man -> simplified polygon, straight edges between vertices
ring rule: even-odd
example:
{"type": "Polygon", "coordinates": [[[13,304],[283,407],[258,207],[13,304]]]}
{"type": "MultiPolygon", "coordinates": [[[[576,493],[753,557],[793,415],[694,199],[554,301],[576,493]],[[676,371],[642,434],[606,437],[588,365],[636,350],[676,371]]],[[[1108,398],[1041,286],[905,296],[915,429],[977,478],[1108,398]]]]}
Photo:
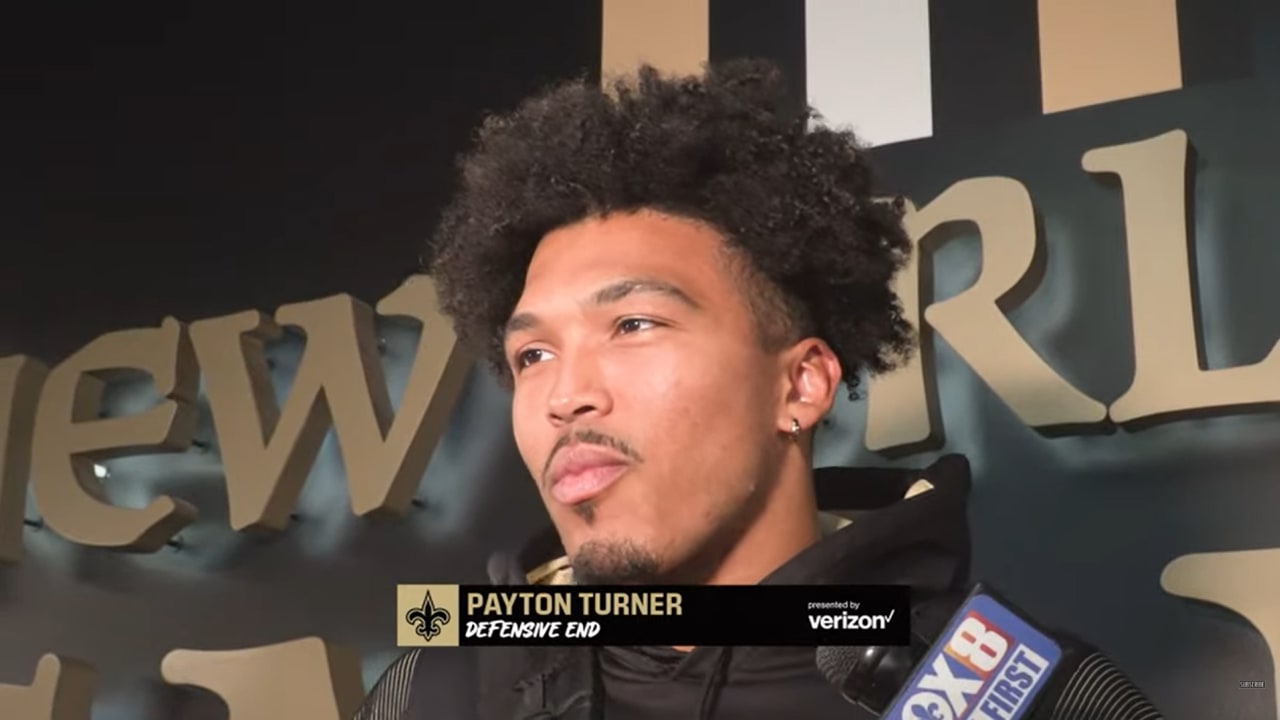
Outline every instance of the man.
{"type": "MultiPolygon", "coordinates": [[[[812,469],[814,435],[844,384],[852,398],[866,374],[888,371],[906,356],[914,338],[890,285],[912,248],[901,222],[901,204],[878,199],[866,156],[852,133],[810,126],[808,113],[790,112],[778,71],[762,63],[740,62],[709,70],[703,78],[664,77],[650,68],[604,92],[586,83],[563,84],[484,124],[475,148],[462,164],[462,190],[445,212],[428,267],[461,342],[483,354],[511,392],[515,440],[555,527],[514,559],[499,555],[489,566],[493,582],[744,584],[906,583],[925,594],[963,589],[968,577],[967,464],[952,456],[923,471],[812,469]],[[852,523],[819,513],[820,507],[860,512],[852,523]]],[[[814,648],[641,648],[499,648],[480,653],[478,707],[465,716],[485,720],[537,718],[776,718],[799,713],[808,719],[872,717],[844,700],[815,668],[814,648]]],[[[434,718],[458,687],[433,683],[409,652],[382,677],[357,718],[434,718]]]]}

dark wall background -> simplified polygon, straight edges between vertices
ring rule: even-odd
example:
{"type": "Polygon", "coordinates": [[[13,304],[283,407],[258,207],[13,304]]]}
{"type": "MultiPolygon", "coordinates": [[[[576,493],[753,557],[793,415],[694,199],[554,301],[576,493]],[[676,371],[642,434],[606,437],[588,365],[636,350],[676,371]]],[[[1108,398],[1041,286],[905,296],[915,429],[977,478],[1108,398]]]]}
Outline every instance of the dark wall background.
{"type": "MultiPolygon", "coordinates": [[[[507,108],[548,81],[600,72],[599,0],[552,3],[417,3],[415,9],[236,8],[231,5],[48,5],[6,19],[0,47],[7,98],[0,142],[5,191],[0,196],[0,356],[23,353],[53,364],[102,332],[156,324],[168,314],[186,321],[254,308],[271,313],[278,305],[344,292],[374,303],[412,270],[453,180],[453,160],[485,112],[507,108]]],[[[510,444],[504,397],[481,375],[471,385],[422,488],[429,507],[394,526],[366,524],[350,516],[336,447],[327,443],[299,506],[299,525],[271,542],[237,537],[229,530],[216,452],[161,459],[140,458],[111,463],[108,490],[124,505],[163,490],[195,502],[203,513],[181,550],[136,557],[81,550],[48,532],[28,531],[24,563],[0,570],[0,683],[28,683],[40,654],[57,651],[88,660],[103,674],[93,720],[137,720],[226,717],[222,703],[204,692],[163,686],[159,661],[172,648],[232,649],[320,634],[363,651],[369,686],[394,656],[394,583],[436,578],[483,582],[487,552],[523,540],[544,517],[533,490],[511,478],[522,468],[510,444]]],[[[413,353],[416,328],[386,327],[388,374],[397,398],[413,353]]],[[[271,348],[283,397],[299,347],[287,340],[271,348]]],[[[113,394],[127,403],[129,387],[113,394]]]]}
{"type": "MultiPolygon", "coordinates": [[[[600,64],[599,0],[564,0],[556,3],[458,4],[412,12],[234,11],[221,7],[51,8],[4,23],[3,76],[7,88],[0,223],[0,355],[27,353],[52,364],[102,332],[157,323],[165,314],[188,320],[345,292],[375,302],[411,270],[452,182],[452,160],[485,110],[504,109],[548,80],[582,73],[594,77],[600,64]]],[[[94,720],[223,717],[216,699],[160,684],[159,661],[173,647],[236,648],[318,633],[361,649],[369,684],[395,655],[392,618],[395,582],[481,581],[487,552],[521,542],[544,518],[509,439],[506,397],[476,372],[422,484],[428,507],[395,524],[371,525],[350,516],[335,447],[327,444],[299,504],[300,522],[274,541],[236,537],[227,527],[216,452],[111,462],[113,497],[124,503],[163,491],[192,499],[204,512],[182,551],[123,557],[76,548],[48,532],[28,531],[24,564],[0,570],[0,682],[27,682],[39,655],[57,651],[91,660],[104,675],[94,720]]],[[[1237,680],[1275,678],[1268,649],[1256,630],[1234,615],[1167,596],[1158,587],[1161,568],[1184,552],[1280,546],[1274,511],[1280,498],[1280,421],[1274,413],[1185,421],[1105,436],[1046,438],[1023,426],[941,341],[937,364],[948,451],[968,454],[978,476],[972,516],[978,573],[995,581],[1035,613],[1097,641],[1137,678],[1175,718],[1275,718],[1274,693],[1236,690],[1237,680]]],[[[1199,18],[1183,41],[1193,51],[1187,89],[1045,117],[1027,111],[1023,89],[979,113],[979,96],[940,90],[938,102],[952,110],[935,137],[874,150],[890,184],[923,204],[958,179],[988,174],[1014,176],[1028,187],[1044,220],[1047,271],[1039,289],[1010,318],[1053,367],[1094,397],[1110,402],[1125,389],[1132,368],[1121,196],[1082,172],[1083,151],[1186,128],[1198,150],[1196,256],[1210,367],[1256,363],[1280,336],[1275,275],[1280,111],[1280,12],[1260,0],[1182,2],[1178,11],[1199,18]]],[[[983,0],[960,13],[934,2],[937,76],[958,86],[1026,80],[1008,67],[1024,52],[989,22],[1018,4],[983,0]]],[[[762,53],[779,59],[803,86],[802,3],[747,2],[737,20],[723,0],[712,3],[712,57],[762,53]]],[[[819,464],[891,464],[862,448],[863,406],[841,403],[820,442],[819,464]]],[[[951,297],[972,282],[982,262],[977,237],[960,237],[935,260],[935,298],[951,297]]],[[[415,328],[386,324],[388,374],[396,398],[412,355],[415,328]]],[[[282,396],[300,348],[288,339],[272,347],[282,396]]],[[[926,464],[935,453],[900,459],[895,464],[926,464]]]]}
{"type": "Polygon", "coordinates": [[[157,321],[166,312],[188,319],[344,291],[366,298],[384,295],[411,269],[453,180],[453,159],[484,112],[507,108],[544,83],[573,74],[598,75],[600,52],[599,0],[569,0],[548,5],[524,3],[422,3],[414,10],[349,9],[238,10],[226,5],[46,6],[5,22],[2,70],[7,88],[3,238],[11,254],[0,274],[0,354],[23,353],[55,361],[100,332],[157,321]]]}

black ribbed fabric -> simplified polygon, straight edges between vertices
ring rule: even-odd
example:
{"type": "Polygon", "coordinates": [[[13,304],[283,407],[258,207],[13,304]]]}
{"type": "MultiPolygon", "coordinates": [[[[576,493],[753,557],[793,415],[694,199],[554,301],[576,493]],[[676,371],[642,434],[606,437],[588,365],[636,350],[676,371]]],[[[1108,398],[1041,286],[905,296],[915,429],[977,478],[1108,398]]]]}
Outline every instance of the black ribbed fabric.
{"type": "Polygon", "coordinates": [[[1046,716],[1048,720],[1162,720],[1162,715],[1111,660],[1096,652],[1084,659],[1070,678],[1052,711],[1046,716]]]}
{"type": "Polygon", "coordinates": [[[364,704],[353,720],[398,720],[404,717],[410,702],[413,677],[415,668],[422,652],[416,649],[406,653],[396,660],[384,673],[368,696],[364,704]]]}

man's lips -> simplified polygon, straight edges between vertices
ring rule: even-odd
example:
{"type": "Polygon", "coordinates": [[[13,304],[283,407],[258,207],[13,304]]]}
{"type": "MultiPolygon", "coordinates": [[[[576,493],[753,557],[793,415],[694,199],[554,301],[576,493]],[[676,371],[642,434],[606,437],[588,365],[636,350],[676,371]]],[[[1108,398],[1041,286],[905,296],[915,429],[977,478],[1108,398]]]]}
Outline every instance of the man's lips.
{"type": "Polygon", "coordinates": [[[566,505],[574,505],[588,500],[602,492],[629,469],[629,462],[618,454],[597,446],[575,445],[562,449],[553,460],[548,475],[548,488],[551,495],[556,501],[566,505]]]}

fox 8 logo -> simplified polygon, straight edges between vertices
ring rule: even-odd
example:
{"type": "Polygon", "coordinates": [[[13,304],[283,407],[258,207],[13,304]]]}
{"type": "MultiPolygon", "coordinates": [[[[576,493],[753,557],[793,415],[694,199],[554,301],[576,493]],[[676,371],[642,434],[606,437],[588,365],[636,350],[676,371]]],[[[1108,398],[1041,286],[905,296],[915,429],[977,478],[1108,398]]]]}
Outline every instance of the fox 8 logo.
{"type": "Polygon", "coordinates": [[[900,720],[952,720],[965,717],[972,702],[1010,650],[1012,638],[978,613],[971,610],[957,626],[942,653],[935,655],[925,674],[915,685],[915,692],[907,699],[901,709],[900,720]]]}
{"type": "Polygon", "coordinates": [[[984,680],[997,667],[1008,651],[1011,643],[1010,638],[977,612],[970,612],[959,625],[945,649],[946,654],[984,680]]]}

